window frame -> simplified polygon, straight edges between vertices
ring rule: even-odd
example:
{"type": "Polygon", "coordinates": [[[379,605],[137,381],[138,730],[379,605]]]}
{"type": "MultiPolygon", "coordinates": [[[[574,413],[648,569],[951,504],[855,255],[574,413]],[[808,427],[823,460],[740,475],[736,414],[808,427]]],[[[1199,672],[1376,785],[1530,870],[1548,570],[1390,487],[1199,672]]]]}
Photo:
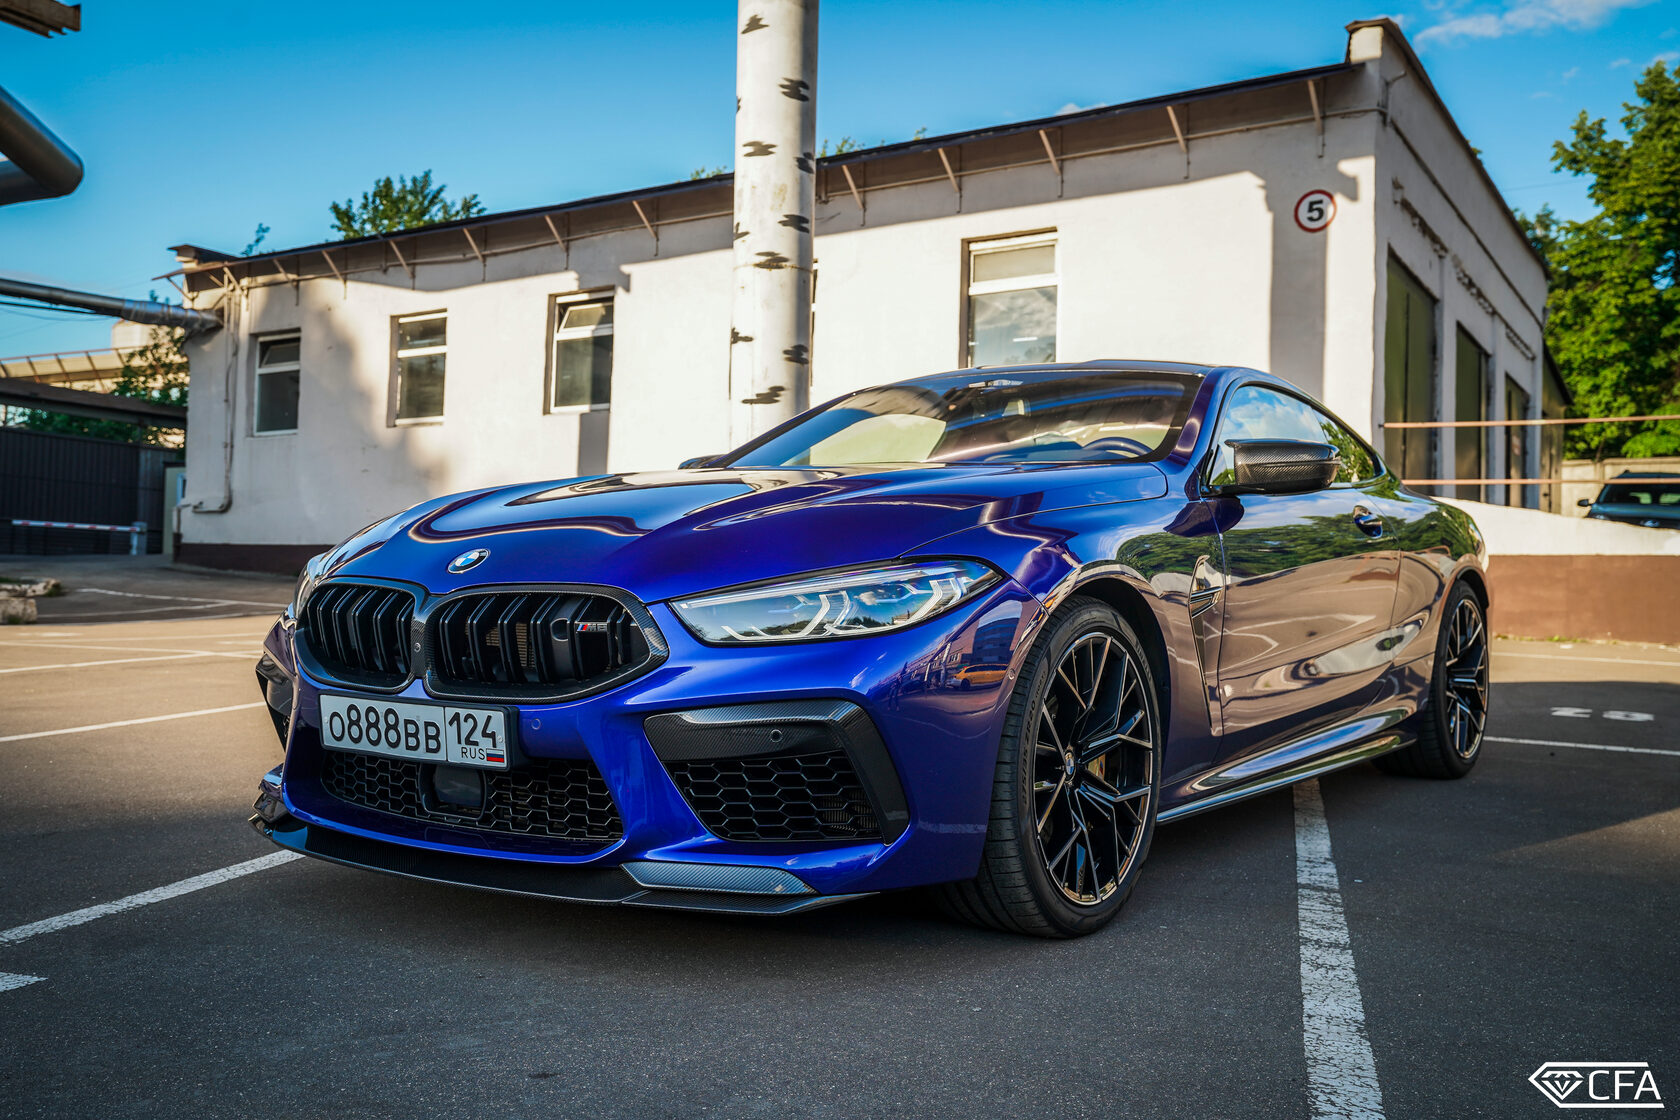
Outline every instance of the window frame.
{"type": "Polygon", "coordinates": [[[1060,267],[1062,262],[1059,231],[1054,227],[1040,230],[965,239],[962,243],[962,274],[959,349],[959,365],[963,368],[1006,368],[1010,363],[980,367],[974,363],[974,347],[972,302],[975,296],[1052,287],[1056,289],[1055,317],[1056,351],[1047,361],[1054,364],[1060,357],[1062,302],[1060,298],[1060,267]],[[1055,262],[1053,272],[977,282],[973,277],[975,257],[980,254],[1047,245],[1052,247],[1055,262]]]}
{"type": "Polygon", "coordinates": [[[603,288],[548,296],[543,412],[552,415],[580,415],[594,412],[611,411],[610,391],[612,378],[609,374],[609,399],[605,402],[576,405],[559,405],[554,402],[554,395],[558,387],[558,346],[562,339],[564,311],[575,305],[600,303],[612,307],[614,322],[605,327],[575,328],[565,335],[565,339],[593,338],[605,335],[614,337],[614,361],[616,365],[616,337],[617,294],[615,289],[603,288]]]}
{"type": "Polygon", "coordinates": [[[399,417],[403,359],[440,354],[445,358],[445,385],[447,385],[447,325],[448,313],[446,309],[392,315],[390,329],[391,363],[388,390],[387,427],[403,427],[439,425],[444,421],[444,412],[422,417],[399,417]],[[446,342],[440,346],[402,348],[399,344],[400,324],[423,321],[431,319],[445,319],[446,342]]]}
{"type": "MultiPolygon", "coordinates": [[[[1266,389],[1296,400],[1329,419],[1354,439],[1371,458],[1376,473],[1364,481],[1332,482],[1325,489],[1362,489],[1370,487],[1388,477],[1391,473],[1384,460],[1371,443],[1326,407],[1290,386],[1279,385],[1269,381],[1250,378],[1230,386],[1222,393],[1214,422],[1209,428],[1209,443],[1196,473],[1202,496],[1217,496],[1218,490],[1211,483],[1212,473],[1221,443],[1222,428],[1226,420],[1229,403],[1236,393],[1247,387],[1266,389]]],[[[1242,497],[1265,497],[1269,495],[1254,493],[1242,497]]]]}
{"type": "Polygon", "coordinates": [[[296,420],[291,428],[260,429],[261,380],[264,376],[294,372],[299,375],[299,404],[301,400],[301,327],[251,336],[254,346],[252,358],[252,392],[249,434],[253,437],[263,437],[295,434],[299,431],[296,420]],[[262,360],[264,344],[296,339],[299,345],[299,356],[297,360],[265,365],[262,360]]]}

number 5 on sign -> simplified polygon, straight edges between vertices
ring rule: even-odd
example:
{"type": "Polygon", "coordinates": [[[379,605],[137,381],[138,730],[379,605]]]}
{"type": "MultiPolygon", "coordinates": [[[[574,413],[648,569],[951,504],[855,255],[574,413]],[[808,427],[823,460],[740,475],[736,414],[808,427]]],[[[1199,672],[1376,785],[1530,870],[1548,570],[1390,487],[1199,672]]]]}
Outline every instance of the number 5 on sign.
{"type": "Polygon", "coordinates": [[[1295,203],[1294,220],[1301,229],[1310,233],[1322,231],[1332,222],[1336,214],[1336,202],[1334,196],[1326,190],[1316,189],[1307,192],[1295,203]]]}

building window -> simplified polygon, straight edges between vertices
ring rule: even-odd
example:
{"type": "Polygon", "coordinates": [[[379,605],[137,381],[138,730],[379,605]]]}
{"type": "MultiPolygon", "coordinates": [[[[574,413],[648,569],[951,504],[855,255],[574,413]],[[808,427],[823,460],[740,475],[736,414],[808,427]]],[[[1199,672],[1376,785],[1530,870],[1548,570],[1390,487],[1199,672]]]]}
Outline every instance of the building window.
{"type": "Polygon", "coordinates": [[[968,248],[967,363],[971,366],[991,366],[1056,361],[1057,273],[1055,236],[1042,234],[970,243],[968,248]]]}
{"type": "Polygon", "coordinates": [[[446,312],[396,317],[394,322],[395,342],[395,365],[393,379],[393,419],[398,423],[441,419],[443,415],[446,354],[446,312]]]}
{"type": "MultiPolygon", "coordinates": [[[[1528,428],[1524,426],[1506,426],[1506,477],[1511,478],[1528,478],[1528,428]]],[[[1507,375],[1505,380],[1506,420],[1529,419],[1530,395],[1516,380],[1507,375]]],[[[1506,488],[1506,505],[1526,506],[1527,485],[1510,485],[1506,488]]]]}
{"type": "Polygon", "coordinates": [[[258,338],[255,377],[253,431],[257,434],[274,434],[292,432],[297,429],[300,376],[300,334],[258,338]]]}
{"type": "MultiPolygon", "coordinates": [[[[1436,300],[1396,260],[1389,261],[1385,334],[1384,391],[1384,421],[1418,422],[1435,420],[1436,300]]],[[[1432,429],[1386,429],[1384,433],[1384,455],[1389,467],[1403,478],[1418,479],[1436,478],[1433,465],[1436,460],[1432,429]]]]}
{"type": "MultiPolygon", "coordinates": [[[[1458,330],[1455,369],[1455,421],[1483,421],[1487,419],[1488,381],[1488,356],[1461,326],[1458,330]]],[[[1453,429],[1454,451],[1454,477],[1461,479],[1481,479],[1486,477],[1487,447],[1487,428],[1459,428],[1453,429]]],[[[1483,487],[1478,484],[1460,484],[1456,489],[1456,496],[1461,499],[1484,500],[1483,487]]]]}
{"type": "Polygon", "coordinates": [[[576,301],[562,298],[555,307],[550,406],[552,410],[605,407],[610,403],[613,350],[613,304],[611,300],[576,301]]]}

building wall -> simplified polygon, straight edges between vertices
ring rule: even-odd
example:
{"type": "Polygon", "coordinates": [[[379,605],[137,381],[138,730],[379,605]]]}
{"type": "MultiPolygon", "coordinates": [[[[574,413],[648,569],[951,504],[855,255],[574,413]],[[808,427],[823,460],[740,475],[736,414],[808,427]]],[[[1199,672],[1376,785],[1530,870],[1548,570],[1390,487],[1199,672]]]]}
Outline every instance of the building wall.
{"type": "MultiPolygon", "coordinates": [[[[1492,266],[1489,251],[1543,302],[1544,277],[1529,274],[1446,123],[1394,92],[1390,103],[1453,201],[1441,192],[1378,110],[1384,71],[1399,69],[1379,33],[1367,72],[1325,92],[1321,136],[1302,87],[1268,93],[1268,110],[1294,123],[1255,127],[1186,115],[1189,153],[1171,139],[1114,153],[965,175],[958,190],[943,178],[854,196],[843,190],[819,202],[812,403],[861,387],[964,365],[965,245],[971,240],[1054,229],[1058,241],[1058,359],[1141,358],[1258,366],[1290,378],[1371,438],[1381,411],[1386,254],[1401,256],[1440,296],[1447,325],[1464,318],[1496,347],[1506,319],[1538,349],[1538,334],[1492,266]],[[1334,194],[1337,216],[1325,231],[1308,233],[1295,223],[1295,201],[1314,188],[1334,194]],[[1499,312],[1482,312],[1444,261],[1459,258],[1499,312]],[[1402,215],[1395,181],[1449,250],[1438,258],[1420,225],[1402,215]]],[[[663,467],[729,448],[727,355],[731,263],[728,218],[714,217],[618,232],[493,256],[334,279],[252,284],[236,292],[228,329],[194,343],[186,541],[210,544],[325,544],[427,496],[501,483],[663,467]],[[552,297],[602,288],[615,296],[613,399],[608,411],[549,413],[543,409],[552,297]],[[387,424],[395,315],[441,310],[449,312],[445,418],[437,424],[397,427],[387,424]],[[298,433],[251,435],[254,337],[291,328],[303,331],[298,433]],[[232,501],[223,513],[223,443],[230,426],[222,378],[232,370],[232,501]]]]}
{"type": "MultiPolygon", "coordinates": [[[[1504,384],[1509,376],[1530,395],[1532,417],[1539,417],[1546,275],[1496,194],[1486,188],[1473,158],[1427,87],[1415,59],[1375,27],[1354,34],[1350,49],[1353,59],[1370,58],[1373,99],[1388,109],[1375,120],[1376,150],[1384,198],[1377,209],[1376,308],[1387,306],[1387,262],[1392,257],[1413,274],[1437,301],[1434,420],[1456,420],[1455,338],[1461,324],[1489,357],[1488,420],[1506,419],[1504,384]]],[[[1491,477],[1535,477],[1539,470],[1538,437],[1529,429],[1527,463],[1506,464],[1504,429],[1489,429],[1485,473],[1491,477]]],[[[1443,428],[1436,441],[1435,477],[1453,477],[1453,431],[1443,428]]],[[[1379,332],[1374,359],[1376,383],[1371,399],[1373,424],[1382,421],[1385,354],[1379,332]]],[[[1535,505],[1537,488],[1526,486],[1511,504],[1535,505]]],[[[1485,492],[1490,501],[1506,502],[1506,488],[1495,486],[1485,492]]]]}

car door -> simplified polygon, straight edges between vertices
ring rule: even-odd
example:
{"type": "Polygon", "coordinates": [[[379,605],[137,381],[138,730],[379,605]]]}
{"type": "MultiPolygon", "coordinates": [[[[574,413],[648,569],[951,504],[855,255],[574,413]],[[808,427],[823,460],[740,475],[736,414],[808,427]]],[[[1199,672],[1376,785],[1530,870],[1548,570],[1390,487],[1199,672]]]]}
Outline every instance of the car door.
{"type": "Polygon", "coordinates": [[[1235,481],[1230,442],[1248,439],[1302,440],[1335,446],[1342,462],[1329,487],[1307,493],[1216,495],[1224,562],[1223,630],[1217,668],[1223,735],[1220,757],[1227,764],[1353,716],[1375,698],[1390,658],[1386,641],[1396,594],[1397,557],[1384,526],[1379,464],[1367,445],[1333,418],[1305,400],[1267,384],[1249,383],[1233,389],[1222,408],[1207,480],[1211,491],[1235,481]]]}

